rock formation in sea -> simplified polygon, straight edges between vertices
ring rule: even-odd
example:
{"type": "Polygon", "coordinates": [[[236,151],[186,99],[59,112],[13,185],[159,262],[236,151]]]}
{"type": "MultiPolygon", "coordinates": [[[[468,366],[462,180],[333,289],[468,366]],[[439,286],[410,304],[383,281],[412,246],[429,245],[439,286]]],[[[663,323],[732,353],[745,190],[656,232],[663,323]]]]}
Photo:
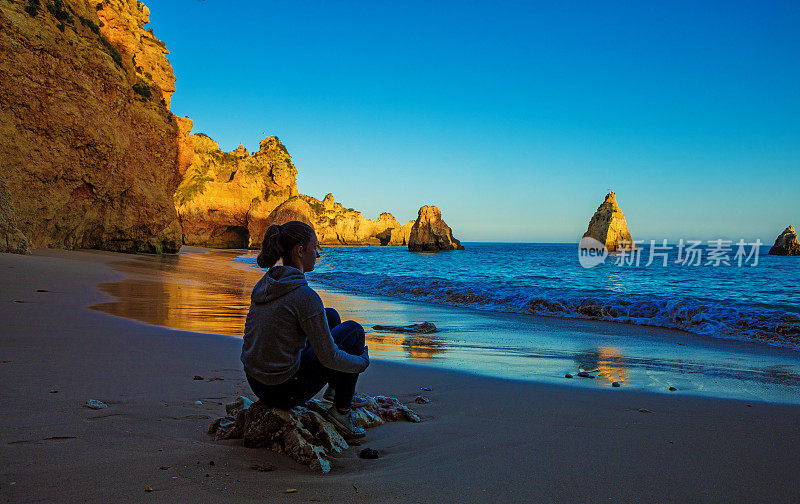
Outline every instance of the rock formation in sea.
{"type": "Polygon", "coordinates": [[[183,237],[172,197],[191,156],[185,150],[192,121],[175,117],[168,108],[175,81],[164,44],[143,27],[149,20],[149,9],[136,0],[0,0],[0,117],[0,177],[6,180],[16,212],[16,227],[29,238],[33,247],[98,248],[111,250],[157,252],[179,250],[183,237]]]}
{"type": "Polygon", "coordinates": [[[4,179],[0,176],[0,253],[15,253],[24,254],[28,253],[29,242],[27,237],[17,228],[15,210],[6,184],[4,179]]]}
{"type": "Polygon", "coordinates": [[[587,231],[583,236],[585,238],[589,237],[605,245],[606,249],[610,252],[621,250],[629,250],[636,247],[632,240],[624,215],[617,203],[614,191],[607,194],[603,203],[599,206],[597,210],[590,220],[587,231]]]}
{"type": "Polygon", "coordinates": [[[769,255],[781,255],[785,256],[790,255],[795,256],[800,255],[800,243],[798,240],[798,236],[793,226],[789,226],[777,237],[773,246],[769,251],[769,255]]]}
{"type": "Polygon", "coordinates": [[[262,141],[258,152],[251,154],[242,146],[229,153],[220,150],[218,144],[204,134],[191,135],[193,159],[174,197],[183,230],[184,244],[224,248],[258,248],[266,229],[270,224],[280,224],[293,220],[303,221],[315,228],[320,244],[325,245],[407,245],[413,221],[401,225],[390,213],[383,213],[375,220],[365,218],[360,212],[336,202],[332,194],[328,194],[321,200],[299,193],[296,181],[297,171],[288,152],[277,137],[269,137],[262,141]]]}
{"type": "Polygon", "coordinates": [[[453,237],[451,228],[442,220],[441,211],[437,206],[422,206],[418,212],[418,216],[411,229],[408,244],[408,250],[414,251],[464,250],[464,248],[457,239],[453,237]]]}

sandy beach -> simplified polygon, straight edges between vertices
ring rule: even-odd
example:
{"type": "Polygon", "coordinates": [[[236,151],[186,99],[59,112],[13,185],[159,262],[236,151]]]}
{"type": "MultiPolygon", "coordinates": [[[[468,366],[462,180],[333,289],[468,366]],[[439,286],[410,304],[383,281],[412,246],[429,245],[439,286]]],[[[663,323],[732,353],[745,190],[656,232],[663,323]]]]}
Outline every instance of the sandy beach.
{"type": "Polygon", "coordinates": [[[1,502],[383,502],[796,502],[800,484],[800,406],[649,393],[626,390],[593,390],[487,377],[375,359],[358,384],[362,393],[391,395],[410,403],[422,387],[431,387],[429,404],[411,406],[425,419],[421,424],[392,423],[370,430],[363,446],[377,449],[384,455],[379,460],[361,460],[353,448],[334,459],[332,473],[320,476],[278,454],[245,448],[237,441],[213,442],[205,432],[211,420],[225,413],[223,405],[241,394],[252,396],[240,368],[240,339],[158,327],[92,310],[88,306],[114,301],[96,286],[121,281],[126,277],[108,264],[130,257],[106,252],[41,250],[30,256],[0,254],[0,315],[3,325],[0,341],[0,379],[6,385],[1,406],[0,497],[1,502]],[[110,407],[94,411],[81,405],[90,398],[105,401],[110,407]],[[257,472],[250,465],[275,463],[275,472],[257,472]]]}

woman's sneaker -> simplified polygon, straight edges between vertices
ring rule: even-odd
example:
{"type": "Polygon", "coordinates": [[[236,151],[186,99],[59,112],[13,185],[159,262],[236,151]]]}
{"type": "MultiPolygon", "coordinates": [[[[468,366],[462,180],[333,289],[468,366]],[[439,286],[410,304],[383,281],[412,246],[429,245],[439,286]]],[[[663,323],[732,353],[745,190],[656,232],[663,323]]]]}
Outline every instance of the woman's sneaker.
{"type": "Polygon", "coordinates": [[[326,416],[338,429],[345,438],[360,438],[366,436],[366,431],[355,424],[350,409],[345,413],[340,412],[335,406],[331,406],[326,412],[326,416]]]}
{"type": "MultiPolygon", "coordinates": [[[[367,399],[363,395],[356,393],[353,397],[351,401],[351,408],[358,408],[367,406],[369,403],[367,399]]],[[[333,403],[335,395],[335,388],[328,386],[322,397],[323,401],[333,403]]]]}

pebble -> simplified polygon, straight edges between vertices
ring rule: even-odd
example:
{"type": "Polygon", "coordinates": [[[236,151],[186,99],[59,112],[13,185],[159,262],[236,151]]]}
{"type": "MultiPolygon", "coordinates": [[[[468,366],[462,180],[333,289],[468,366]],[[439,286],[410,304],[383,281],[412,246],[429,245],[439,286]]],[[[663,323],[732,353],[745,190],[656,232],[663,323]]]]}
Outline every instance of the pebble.
{"type": "Polygon", "coordinates": [[[674,387],[669,387],[668,391],[669,390],[670,391],[674,391],[678,390],[674,387]]]}
{"type": "Polygon", "coordinates": [[[419,390],[424,391],[431,391],[431,388],[427,387],[419,387],[419,390]]]}
{"type": "Polygon", "coordinates": [[[50,390],[50,393],[57,393],[60,391],[53,389],[55,390],[50,390]]]}
{"type": "Polygon", "coordinates": [[[365,459],[376,459],[380,457],[380,453],[377,450],[369,448],[365,448],[359,453],[359,457],[365,459]]]}
{"type": "Polygon", "coordinates": [[[566,373],[565,376],[565,378],[571,379],[572,377],[573,379],[573,375],[568,373],[566,373]]]}
{"type": "Polygon", "coordinates": [[[616,381],[611,383],[612,387],[619,387],[622,385],[618,382],[616,381]]]}
{"type": "Polygon", "coordinates": [[[638,412],[643,413],[653,413],[653,411],[644,408],[640,408],[638,411],[638,412]]]}
{"type": "Polygon", "coordinates": [[[204,404],[199,400],[197,400],[193,403],[196,405],[200,405],[204,404]]]}
{"type": "Polygon", "coordinates": [[[415,399],[415,403],[418,404],[426,404],[430,402],[430,399],[424,396],[417,396],[415,399]]]}
{"type": "Polygon", "coordinates": [[[274,465],[272,464],[252,464],[254,465],[250,465],[251,469],[261,472],[268,472],[273,471],[278,468],[274,465]]]}
{"type": "Polygon", "coordinates": [[[285,493],[296,493],[297,491],[297,489],[291,488],[285,490],[285,493]]]}
{"type": "Polygon", "coordinates": [[[589,374],[589,373],[582,371],[577,373],[577,376],[585,378],[595,379],[595,376],[589,374]]]}
{"type": "Polygon", "coordinates": [[[202,376],[198,375],[194,375],[193,380],[202,380],[205,378],[202,376]]]}
{"type": "Polygon", "coordinates": [[[108,406],[107,404],[101,401],[94,399],[90,399],[83,405],[86,407],[96,410],[107,408],[108,406]]]}
{"type": "Polygon", "coordinates": [[[146,491],[144,492],[153,492],[153,488],[152,487],[148,485],[149,486],[146,486],[144,490],[146,491]]]}
{"type": "Polygon", "coordinates": [[[170,468],[167,466],[162,466],[158,469],[163,470],[167,470],[170,468]]]}

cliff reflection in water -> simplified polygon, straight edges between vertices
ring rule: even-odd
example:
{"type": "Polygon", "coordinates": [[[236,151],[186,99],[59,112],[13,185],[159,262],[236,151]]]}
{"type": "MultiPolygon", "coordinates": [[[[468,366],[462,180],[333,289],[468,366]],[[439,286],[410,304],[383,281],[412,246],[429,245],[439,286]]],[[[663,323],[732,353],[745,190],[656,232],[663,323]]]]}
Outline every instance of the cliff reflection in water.
{"type": "Polygon", "coordinates": [[[378,333],[368,333],[366,335],[366,340],[371,352],[392,354],[396,356],[401,356],[404,352],[408,358],[419,360],[431,360],[438,354],[445,352],[446,348],[443,342],[438,338],[429,334],[417,335],[409,335],[378,333]]]}
{"type": "MultiPolygon", "coordinates": [[[[101,291],[114,297],[114,301],[96,304],[90,308],[103,312],[151,324],[181,330],[242,337],[252,288],[264,273],[234,260],[241,251],[216,250],[203,253],[188,253],[173,255],[139,255],[112,265],[114,269],[125,274],[128,279],[99,285],[101,291]]],[[[445,350],[442,341],[430,335],[404,335],[371,333],[368,323],[363,322],[367,331],[366,339],[372,355],[404,356],[413,359],[429,360],[445,350]]],[[[370,313],[369,301],[359,297],[335,295],[319,292],[326,306],[332,306],[342,312],[370,313]],[[347,306],[336,306],[342,302],[347,306]]],[[[348,313],[341,313],[344,319],[348,313]]]]}
{"type": "Polygon", "coordinates": [[[590,351],[582,352],[576,355],[576,360],[579,368],[589,372],[596,373],[597,377],[602,377],[608,380],[608,382],[623,382],[627,380],[629,376],[629,371],[625,364],[624,359],[620,352],[616,349],[611,347],[601,347],[594,351],[590,351]]]}
{"type": "Polygon", "coordinates": [[[131,260],[113,264],[114,268],[130,277],[118,282],[100,284],[100,290],[114,297],[115,301],[94,305],[92,309],[156,325],[190,331],[241,336],[253,286],[261,276],[258,271],[233,267],[232,260],[238,253],[227,251],[214,251],[206,254],[185,254],[158,256],[137,256],[131,260]]]}

